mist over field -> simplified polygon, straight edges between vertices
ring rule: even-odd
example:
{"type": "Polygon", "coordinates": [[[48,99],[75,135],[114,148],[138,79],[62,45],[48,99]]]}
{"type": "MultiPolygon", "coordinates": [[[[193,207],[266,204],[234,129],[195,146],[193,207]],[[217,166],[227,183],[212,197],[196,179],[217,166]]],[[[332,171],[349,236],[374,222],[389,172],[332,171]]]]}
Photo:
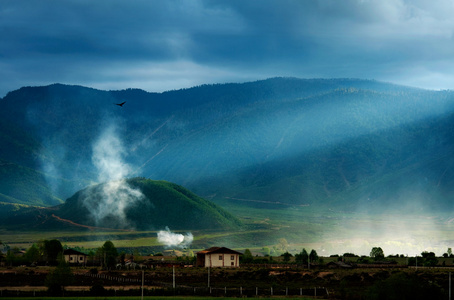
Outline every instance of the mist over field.
{"type": "Polygon", "coordinates": [[[306,245],[327,254],[350,252],[367,255],[373,246],[381,246],[387,254],[413,254],[434,250],[440,255],[453,245],[454,145],[453,41],[452,35],[454,7],[451,2],[355,0],[273,1],[162,0],[125,2],[61,1],[20,2],[6,0],[0,4],[0,79],[0,227],[45,229],[92,227],[161,232],[161,242],[174,247],[201,247],[218,246],[267,248],[297,252],[306,245]],[[42,207],[52,207],[55,216],[42,207]]]}

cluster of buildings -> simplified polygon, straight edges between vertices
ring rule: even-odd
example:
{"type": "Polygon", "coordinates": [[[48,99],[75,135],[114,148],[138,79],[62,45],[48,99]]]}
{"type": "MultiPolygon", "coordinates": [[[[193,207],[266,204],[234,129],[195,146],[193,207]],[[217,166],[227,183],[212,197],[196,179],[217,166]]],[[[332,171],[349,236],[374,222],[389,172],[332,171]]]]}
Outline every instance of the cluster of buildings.
{"type": "MultiPolygon", "coordinates": [[[[240,263],[239,257],[243,254],[237,251],[224,247],[213,247],[197,252],[196,266],[201,267],[227,267],[232,268],[239,267],[240,263]]],[[[71,264],[85,265],[87,262],[88,256],[81,252],[71,249],[66,249],[63,253],[65,261],[71,264]]]]}

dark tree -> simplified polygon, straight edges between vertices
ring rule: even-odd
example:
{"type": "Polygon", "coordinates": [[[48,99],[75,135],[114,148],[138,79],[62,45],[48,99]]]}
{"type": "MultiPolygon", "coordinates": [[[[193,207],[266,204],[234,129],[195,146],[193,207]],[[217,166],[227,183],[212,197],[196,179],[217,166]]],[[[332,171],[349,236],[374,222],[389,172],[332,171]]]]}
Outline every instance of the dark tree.
{"type": "Polygon", "coordinates": [[[291,257],[292,257],[292,253],[291,255],[287,250],[283,255],[282,253],[284,263],[285,262],[289,262],[291,257]]]}
{"type": "Polygon", "coordinates": [[[74,278],[72,272],[70,268],[69,263],[65,262],[64,258],[61,257],[60,261],[53,271],[48,274],[45,281],[45,284],[48,288],[48,293],[53,296],[61,296],[63,293],[64,287],[69,285],[73,283],[74,278]]]}
{"type": "Polygon", "coordinates": [[[314,249],[312,249],[309,255],[309,260],[311,263],[314,262],[318,262],[319,258],[318,254],[317,253],[314,249]]]}
{"type": "Polygon", "coordinates": [[[63,253],[63,247],[60,241],[55,239],[51,240],[45,240],[44,243],[44,254],[48,261],[50,265],[51,264],[56,265],[58,256],[63,253]]]}
{"type": "Polygon", "coordinates": [[[379,260],[384,258],[384,253],[381,247],[373,247],[370,253],[370,257],[374,258],[375,260],[379,260]]]}
{"type": "Polygon", "coordinates": [[[14,250],[9,249],[6,254],[6,261],[9,266],[12,266],[16,259],[16,258],[14,254],[14,250]]]}
{"type": "Polygon", "coordinates": [[[438,260],[436,257],[434,252],[429,252],[425,251],[421,253],[421,254],[423,258],[422,264],[425,266],[430,267],[436,266],[438,264],[438,260]]]}
{"type": "Polygon", "coordinates": [[[123,252],[121,252],[120,257],[120,263],[122,267],[124,267],[126,262],[125,259],[126,261],[126,254],[123,250],[123,252]]]}
{"type": "Polygon", "coordinates": [[[115,267],[118,255],[118,251],[114,245],[111,241],[106,241],[102,247],[101,250],[101,254],[103,258],[104,266],[106,268],[113,268],[115,267]]]}
{"type": "Polygon", "coordinates": [[[251,263],[253,261],[253,257],[251,251],[249,249],[245,249],[244,253],[242,257],[242,262],[247,263],[251,263]]]}
{"type": "Polygon", "coordinates": [[[295,255],[295,259],[297,263],[301,263],[302,264],[307,265],[309,256],[305,248],[304,250],[304,247],[300,253],[295,255]]]}
{"type": "Polygon", "coordinates": [[[34,244],[26,251],[25,256],[26,260],[30,263],[34,263],[38,262],[41,256],[40,253],[38,246],[35,244],[34,244]]]}

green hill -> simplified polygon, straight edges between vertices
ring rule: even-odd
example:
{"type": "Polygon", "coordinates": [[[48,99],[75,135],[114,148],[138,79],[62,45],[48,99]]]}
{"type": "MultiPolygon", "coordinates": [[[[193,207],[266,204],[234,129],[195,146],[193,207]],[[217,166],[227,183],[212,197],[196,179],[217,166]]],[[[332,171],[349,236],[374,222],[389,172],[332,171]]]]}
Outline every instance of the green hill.
{"type": "Polygon", "coordinates": [[[157,181],[141,178],[135,178],[91,186],[78,192],[61,205],[55,213],[59,217],[80,224],[99,227],[151,230],[162,229],[167,226],[175,230],[196,229],[217,229],[239,228],[241,225],[240,221],[215,204],[200,197],[180,186],[166,181],[157,181]],[[112,204],[111,200],[115,200],[112,204]]]}

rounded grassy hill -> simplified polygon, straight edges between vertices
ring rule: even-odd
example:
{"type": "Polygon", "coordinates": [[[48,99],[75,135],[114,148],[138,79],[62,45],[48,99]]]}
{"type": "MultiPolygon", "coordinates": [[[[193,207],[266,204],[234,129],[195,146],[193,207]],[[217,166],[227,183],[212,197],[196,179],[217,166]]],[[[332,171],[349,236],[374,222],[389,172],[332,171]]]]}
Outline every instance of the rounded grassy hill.
{"type": "Polygon", "coordinates": [[[76,193],[60,206],[57,213],[59,217],[80,224],[91,226],[114,228],[123,228],[141,230],[152,230],[161,229],[167,226],[174,230],[201,229],[220,229],[237,228],[242,225],[238,219],[215,204],[198,196],[187,189],[176,184],[164,181],[158,181],[142,178],[132,178],[90,186],[76,193]]]}

